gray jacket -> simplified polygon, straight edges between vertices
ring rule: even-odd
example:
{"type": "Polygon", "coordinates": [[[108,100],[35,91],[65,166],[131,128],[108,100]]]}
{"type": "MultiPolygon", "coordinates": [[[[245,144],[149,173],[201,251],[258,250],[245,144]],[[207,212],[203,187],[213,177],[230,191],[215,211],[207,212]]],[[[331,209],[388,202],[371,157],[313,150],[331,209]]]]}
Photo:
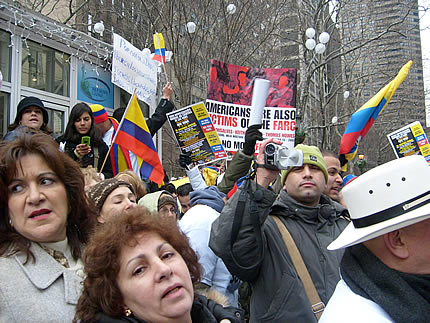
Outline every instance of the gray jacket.
{"type": "Polygon", "coordinates": [[[341,232],[349,222],[340,215],[348,215],[345,208],[323,195],[317,207],[307,207],[294,200],[283,189],[277,199],[275,193],[258,185],[251,181],[247,181],[248,184],[244,183],[225,206],[220,216],[212,225],[210,247],[223,260],[230,272],[242,280],[250,282],[252,289],[250,322],[316,322],[310,303],[274,220],[267,215],[277,215],[288,229],[296,243],[322,301],[326,304],[331,296],[339,279],[339,265],[344,250],[328,251],[327,247],[341,232]],[[235,225],[235,220],[239,219],[236,210],[243,191],[244,208],[242,220],[235,225]],[[251,199],[257,200],[255,212],[252,211],[251,199]],[[238,228],[236,238],[232,237],[235,228],[238,228]],[[249,184],[251,193],[246,188],[249,184]],[[258,187],[259,193],[254,193],[258,187]]]}
{"type": "Polygon", "coordinates": [[[82,287],[81,283],[82,279],[73,271],[65,268],[56,261],[37,244],[32,243],[31,249],[37,261],[34,264],[31,259],[24,265],[26,257],[21,253],[8,257],[0,257],[0,323],[13,322],[71,322],[75,314],[75,306],[80,296],[82,287]]]}

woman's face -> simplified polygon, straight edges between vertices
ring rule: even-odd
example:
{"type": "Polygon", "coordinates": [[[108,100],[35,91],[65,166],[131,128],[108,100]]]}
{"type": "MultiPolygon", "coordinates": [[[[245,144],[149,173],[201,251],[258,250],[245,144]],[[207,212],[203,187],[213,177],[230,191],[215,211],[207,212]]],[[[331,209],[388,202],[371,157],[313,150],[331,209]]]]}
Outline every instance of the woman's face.
{"type": "Polygon", "coordinates": [[[166,322],[191,321],[190,313],[194,296],[192,283],[189,271],[181,255],[167,242],[155,233],[141,233],[137,238],[138,243],[134,246],[124,246],[120,255],[120,269],[117,279],[118,286],[123,297],[124,305],[130,309],[138,318],[150,322],[166,322]]]}
{"type": "Polygon", "coordinates": [[[54,242],[66,239],[66,228],[68,209],[68,199],[65,186],[41,156],[36,154],[30,154],[21,158],[20,163],[17,163],[17,174],[8,186],[8,211],[12,226],[20,234],[29,240],[37,242],[54,242]]]}
{"type": "Polygon", "coordinates": [[[122,213],[122,211],[129,209],[136,206],[136,197],[132,191],[126,186],[120,186],[114,190],[109,194],[104,203],[101,209],[100,214],[97,219],[99,223],[104,223],[108,221],[113,217],[118,215],[122,213]]]}
{"type": "Polygon", "coordinates": [[[20,124],[39,130],[42,126],[43,122],[43,114],[42,110],[38,107],[32,106],[25,108],[21,116],[20,124]]]}
{"type": "Polygon", "coordinates": [[[84,135],[88,133],[91,128],[92,122],[91,117],[88,112],[83,112],[80,117],[75,120],[74,125],[76,130],[79,134],[84,135]]]}

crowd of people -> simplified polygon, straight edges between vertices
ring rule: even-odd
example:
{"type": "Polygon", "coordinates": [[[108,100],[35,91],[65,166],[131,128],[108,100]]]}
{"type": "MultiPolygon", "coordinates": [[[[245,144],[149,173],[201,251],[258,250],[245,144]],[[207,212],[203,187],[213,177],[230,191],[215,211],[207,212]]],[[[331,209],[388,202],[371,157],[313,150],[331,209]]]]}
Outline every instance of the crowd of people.
{"type": "MultiPolygon", "coordinates": [[[[303,154],[303,163],[280,170],[266,164],[264,153],[267,144],[283,144],[275,139],[264,139],[257,125],[246,130],[243,149],[237,152],[227,166],[224,160],[202,169],[185,154],[179,154],[178,162],[190,181],[177,187],[172,182],[155,189],[140,178],[134,154],[118,146],[126,166],[125,171],[108,149],[118,128],[118,120],[108,116],[103,106],[78,103],[73,107],[64,134],[54,139],[48,125],[48,114],[41,99],[28,97],[19,102],[16,118],[0,145],[0,207],[0,322],[345,322],[430,322],[430,184],[424,180],[430,169],[422,156],[405,157],[374,168],[359,177],[341,176],[341,167],[337,154],[299,143],[295,148],[303,154]],[[262,141],[256,153],[255,148],[257,141],[262,141]]],[[[169,100],[173,88],[168,83],[163,90],[163,99],[147,123],[152,136],[160,129],[173,105],[169,100]]]]}

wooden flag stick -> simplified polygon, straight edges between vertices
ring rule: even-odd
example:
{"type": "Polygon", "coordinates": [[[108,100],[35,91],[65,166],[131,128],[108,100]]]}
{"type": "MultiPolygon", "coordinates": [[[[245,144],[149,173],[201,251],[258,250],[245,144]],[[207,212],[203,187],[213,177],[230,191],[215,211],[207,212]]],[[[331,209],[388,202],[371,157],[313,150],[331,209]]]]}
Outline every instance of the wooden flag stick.
{"type": "Polygon", "coordinates": [[[108,151],[104,160],[100,171],[98,172],[101,173],[104,167],[108,157],[110,156],[110,153],[117,136],[122,125],[125,117],[127,113],[134,95],[136,94],[136,89],[135,87],[133,94],[130,99],[128,103],[127,107],[124,113],[124,117],[121,120],[117,130],[114,137],[109,146],[109,147],[108,151]]]}

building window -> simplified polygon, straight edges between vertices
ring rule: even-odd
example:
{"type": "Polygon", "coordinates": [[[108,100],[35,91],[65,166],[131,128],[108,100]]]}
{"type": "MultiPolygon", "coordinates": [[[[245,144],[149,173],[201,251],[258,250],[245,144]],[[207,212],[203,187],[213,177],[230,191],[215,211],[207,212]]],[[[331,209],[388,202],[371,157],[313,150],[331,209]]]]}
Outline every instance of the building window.
{"type": "Polygon", "coordinates": [[[10,34],[4,31],[0,30],[0,70],[2,74],[2,77],[4,81],[10,81],[10,65],[11,55],[10,38],[10,34]]]}
{"type": "Polygon", "coordinates": [[[8,121],[9,119],[8,114],[8,110],[10,97],[9,93],[1,92],[0,93],[0,133],[1,139],[7,132],[8,121]]]}
{"type": "Polygon", "coordinates": [[[22,85],[60,95],[69,97],[69,88],[70,66],[69,61],[70,55],[63,53],[28,40],[23,42],[22,59],[22,68],[21,81],[22,85]]]}

